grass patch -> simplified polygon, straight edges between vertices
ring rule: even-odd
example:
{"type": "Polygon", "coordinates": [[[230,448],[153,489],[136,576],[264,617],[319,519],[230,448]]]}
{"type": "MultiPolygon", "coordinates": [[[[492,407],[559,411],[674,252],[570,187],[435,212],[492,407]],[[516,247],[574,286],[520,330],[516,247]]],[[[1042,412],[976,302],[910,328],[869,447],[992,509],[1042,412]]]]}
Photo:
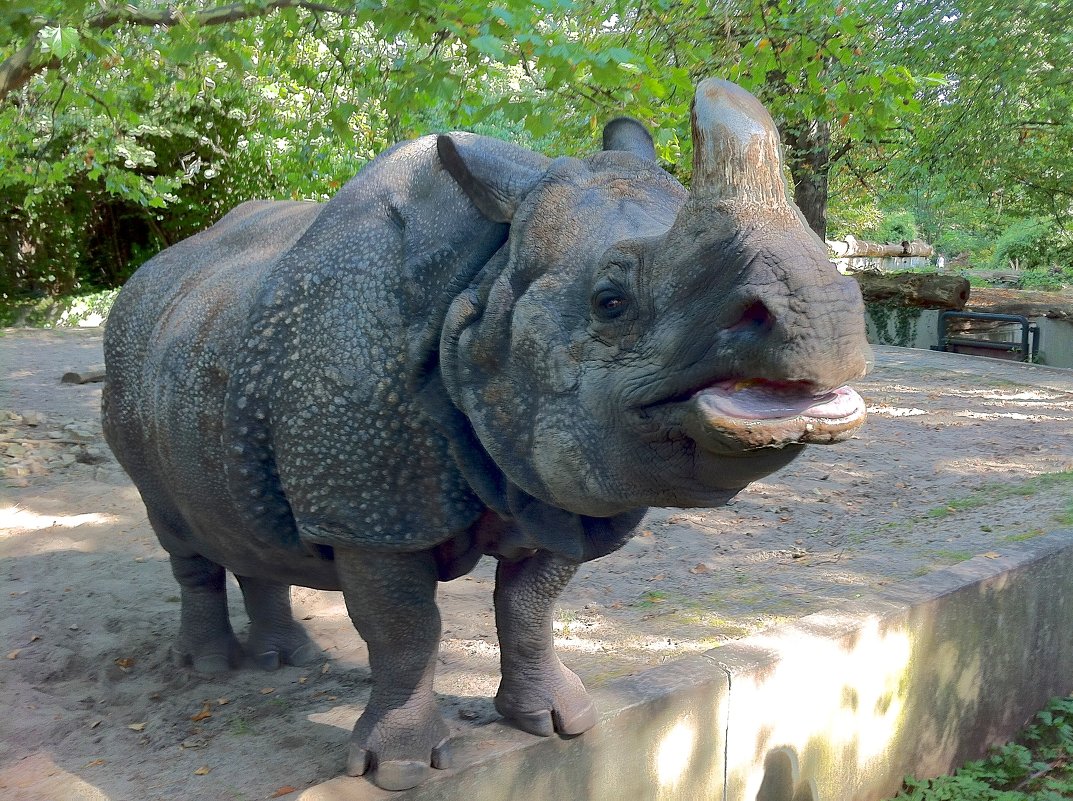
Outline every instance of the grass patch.
{"type": "Polygon", "coordinates": [[[689,610],[676,613],[672,619],[679,622],[690,625],[698,625],[716,631],[720,636],[731,639],[738,639],[754,633],[762,627],[729,619],[712,613],[705,613],[694,610],[689,610]]]}
{"type": "Polygon", "coordinates": [[[929,558],[944,561],[953,564],[968,560],[975,555],[969,552],[963,551],[943,549],[932,549],[925,551],[925,555],[929,558]]]}
{"type": "MultiPolygon", "coordinates": [[[[1035,496],[1041,492],[1055,488],[1068,486],[1073,490],[1073,470],[1054,472],[1032,476],[1017,484],[999,483],[990,483],[964,497],[953,499],[938,507],[932,508],[925,513],[923,519],[937,519],[947,517],[959,512],[972,510],[1013,498],[1025,498],[1035,496]]],[[[1067,509],[1073,516],[1073,501],[1067,509]]]]}
{"type": "MultiPolygon", "coordinates": [[[[991,506],[1013,498],[1028,498],[1056,488],[1068,488],[1069,496],[1062,511],[1053,516],[1056,522],[1062,525],[1073,526],[1073,469],[1050,473],[1045,473],[1029,477],[1015,484],[994,482],[986,484],[962,497],[952,499],[941,505],[910,518],[885,522],[866,529],[849,533],[846,538],[847,545],[855,546],[874,539],[882,538],[892,544],[901,544],[904,540],[899,534],[913,530],[919,523],[931,524],[935,521],[949,518],[958,513],[991,506]]],[[[1003,542],[1018,542],[1046,532],[1035,530],[1002,538],[1003,542]]],[[[954,561],[962,561],[965,557],[959,552],[931,551],[928,556],[946,553],[960,556],[954,561]]],[[[986,532],[994,531],[992,525],[980,525],[980,530],[986,532]]],[[[921,568],[926,574],[932,568],[921,568]]]]}
{"type": "Polygon", "coordinates": [[[641,595],[640,599],[632,605],[643,609],[652,608],[659,604],[666,602],[669,597],[668,593],[660,591],[647,591],[641,595]]]}
{"type": "Polygon", "coordinates": [[[1073,497],[1071,497],[1067,500],[1065,508],[1062,511],[1055,515],[1055,520],[1062,525],[1073,526],[1073,497]]]}
{"type": "Polygon", "coordinates": [[[907,777],[901,793],[895,798],[899,801],[1056,801],[1073,797],[1073,697],[1054,698],[1012,742],[994,751],[985,759],[968,763],[952,775],[932,779],[920,780],[907,777]]]}
{"type": "Polygon", "coordinates": [[[239,736],[253,734],[256,732],[255,731],[250,723],[245,719],[241,717],[236,717],[231,722],[229,730],[232,735],[239,736]]]}
{"type": "Polygon", "coordinates": [[[1045,533],[1042,529],[1034,529],[1023,533],[1008,535],[1002,538],[1002,541],[1011,543],[1022,542],[1041,536],[1045,533]]]}

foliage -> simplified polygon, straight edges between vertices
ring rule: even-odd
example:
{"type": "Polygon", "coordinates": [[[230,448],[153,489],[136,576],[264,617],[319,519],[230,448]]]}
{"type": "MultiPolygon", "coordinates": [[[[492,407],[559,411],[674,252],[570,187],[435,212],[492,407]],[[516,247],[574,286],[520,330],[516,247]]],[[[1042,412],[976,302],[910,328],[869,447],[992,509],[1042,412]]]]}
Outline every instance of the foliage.
{"type": "Polygon", "coordinates": [[[877,236],[880,242],[891,242],[912,241],[918,237],[918,229],[916,220],[912,210],[902,209],[886,213],[877,229],[877,236]]]}
{"type": "Polygon", "coordinates": [[[1073,267],[1073,238],[1059,229],[1053,219],[1041,218],[1029,218],[1012,221],[996,240],[994,246],[993,265],[998,268],[1011,267],[1015,269],[1027,268],[1047,271],[1063,263],[1073,267]]]}
{"type": "Polygon", "coordinates": [[[119,285],[139,263],[162,247],[212,223],[228,208],[251,197],[325,199],[373,155],[393,142],[431,131],[460,128],[503,137],[554,155],[580,155],[595,148],[601,122],[627,111],[653,127],[659,158],[687,184],[690,176],[689,106],[695,81],[710,75],[729,77],[760,96],[781,127],[794,196],[815,229],[824,232],[828,207],[835,231],[869,235],[900,218],[950,258],[968,250],[975,265],[990,259],[989,247],[1016,219],[1053,219],[1049,242],[1036,249],[1053,263],[1030,268],[1049,271],[1069,265],[1067,226],[1073,207],[1073,117],[1064,59],[1073,46],[1073,19],[1043,0],[942,0],[909,4],[886,0],[730,0],[726,2],[671,0],[409,0],[387,4],[365,0],[139,0],[15,0],[0,9],[0,285],[0,299],[53,295],[119,285]]]}
{"type": "Polygon", "coordinates": [[[992,752],[986,759],[969,763],[951,776],[925,780],[906,778],[904,791],[896,797],[900,801],[1056,801],[1073,797],[1073,697],[1053,699],[1021,734],[1018,740],[992,752]]]}
{"type": "Polygon", "coordinates": [[[1047,268],[1036,267],[1022,270],[1017,273],[1017,288],[1025,290],[1058,292],[1073,287],[1073,266],[1067,266],[1063,267],[1055,265],[1047,268]]]}
{"type": "Polygon", "coordinates": [[[336,14],[322,4],[277,1],[215,6],[203,1],[176,8],[159,3],[125,6],[53,0],[33,6],[16,5],[0,13],[0,78],[0,126],[12,133],[0,142],[0,245],[4,260],[0,295],[60,294],[83,287],[119,285],[144,258],[216,220],[228,207],[251,197],[325,198],[375,153],[399,139],[432,129],[469,127],[523,140],[555,134],[555,108],[540,102],[549,90],[529,78],[531,60],[562,76],[619,69],[607,54],[586,50],[563,22],[568,3],[550,0],[539,7],[513,0],[492,4],[478,2],[339,5],[336,14]],[[34,52],[19,81],[10,81],[11,66],[28,47],[34,52]]]}
{"type": "Polygon", "coordinates": [[[827,238],[833,240],[844,240],[846,235],[852,235],[862,239],[873,240],[878,237],[878,229],[884,218],[884,213],[875,197],[867,194],[841,191],[837,178],[833,183],[828,218],[828,231],[827,238]]]}
{"type": "Polygon", "coordinates": [[[0,327],[27,326],[44,328],[95,327],[101,325],[108,315],[119,290],[111,289],[71,296],[42,298],[38,300],[9,305],[0,305],[0,327]]]}
{"type": "Polygon", "coordinates": [[[797,0],[745,0],[727,3],[687,3],[682,0],[664,0],[625,7],[609,34],[611,43],[644,57],[615,89],[615,95],[643,119],[669,123],[673,128],[661,131],[662,157],[689,156],[688,108],[695,80],[710,75],[725,76],[752,91],[768,106],[780,127],[795,197],[813,228],[824,234],[830,172],[854,150],[879,150],[901,117],[916,113],[918,79],[880,46],[884,36],[884,19],[894,4],[881,2],[845,3],[835,0],[802,3],[797,0]]]}
{"type": "Polygon", "coordinates": [[[944,75],[945,82],[922,86],[920,118],[911,133],[915,158],[897,161],[891,171],[898,184],[916,187],[930,197],[930,205],[938,211],[952,194],[976,199],[976,214],[994,231],[1003,227],[1002,216],[1049,217],[1064,227],[1073,213],[1073,102],[1067,70],[1068,53],[1073,46],[1073,16],[1044,0],[1015,3],[1004,0],[939,0],[935,2],[907,4],[899,19],[901,44],[909,69],[925,66],[944,75]]]}

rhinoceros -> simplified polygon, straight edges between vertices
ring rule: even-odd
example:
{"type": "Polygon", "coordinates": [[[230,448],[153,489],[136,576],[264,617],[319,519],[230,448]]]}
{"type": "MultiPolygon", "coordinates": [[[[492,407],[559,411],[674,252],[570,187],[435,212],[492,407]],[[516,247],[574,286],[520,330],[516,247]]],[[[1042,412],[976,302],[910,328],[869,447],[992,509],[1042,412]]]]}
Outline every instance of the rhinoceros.
{"type": "Polygon", "coordinates": [[[690,192],[660,167],[647,129],[625,117],[604,130],[604,150],[586,159],[551,158],[502,141],[462,132],[399,143],[375,159],[327,203],[249,202],[143,265],[118,296],[105,333],[104,427],[109,444],[138,489],[181,589],[181,621],[174,653],[199,672],[235,668],[243,651],[227,617],[225,569],[237,576],[250,620],[244,652],[262,669],[309,662],[319,651],[291,615],[290,584],[342,591],[353,623],[368,646],[373,690],[351,738],[346,770],[391,790],[412,787],[449,762],[448,730],[433,697],[433,676],[440,633],[436,586],[469,571],[484,554],[498,559],[494,597],[502,676],[494,706],[512,724],[538,735],[577,735],[596,723],[596,710],[580,679],[555,656],[552,629],[553,603],[580,564],[622,547],[649,506],[712,507],[723,505],[751,482],[787,465],[808,444],[849,438],[866,417],[861,397],[844,384],[865,374],[868,361],[861,296],[854,281],[841,276],[787,194],[777,129],[755,97],[731,83],[710,78],[698,86],[692,112],[694,159],[690,192]]]}

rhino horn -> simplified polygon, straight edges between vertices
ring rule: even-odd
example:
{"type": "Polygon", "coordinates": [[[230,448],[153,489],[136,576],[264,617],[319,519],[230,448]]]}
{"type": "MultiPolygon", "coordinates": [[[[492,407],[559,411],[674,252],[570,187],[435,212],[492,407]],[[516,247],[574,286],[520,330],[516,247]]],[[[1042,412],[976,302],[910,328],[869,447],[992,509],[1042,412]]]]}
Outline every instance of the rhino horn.
{"type": "Polygon", "coordinates": [[[743,206],[749,208],[786,208],[789,204],[778,131],[769,113],[751,93],[728,81],[711,78],[698,84],[692,107],[692,134],[694,147],[692,193],[695,197],[729,206],[743,206]]]}

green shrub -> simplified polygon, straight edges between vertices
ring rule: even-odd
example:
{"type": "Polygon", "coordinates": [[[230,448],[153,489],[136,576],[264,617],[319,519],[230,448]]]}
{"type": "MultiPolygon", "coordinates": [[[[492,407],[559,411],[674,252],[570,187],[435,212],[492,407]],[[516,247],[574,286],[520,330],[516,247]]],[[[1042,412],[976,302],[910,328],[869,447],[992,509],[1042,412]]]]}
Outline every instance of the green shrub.
{"type": "Polygon", "coordinates": [[[828,239],[836,240],[844,239],[847,234],[862,239],[869,239],[874,237],[884,217],[884,213],[879,207],[872,196],[849,195],[843,196],[832,195],[828,209],[828,239]]]}
{"type": "Polygon", "coordinates": [[[903,791],[896,797],[898,801],[1056,801],[1073,798],[1073,697],[1054,698],[1014,742],[994,751],[985,759],[968,763],[952,775],[924,780],[906,778],[903,791]]]}
{"type": "Polygon", "coordinates": [[[974,254],[988,244],[986,238],[975,232],[961,228],[946,228],[932,243],[937,253],[943,254],[948,261],[964,253],[974,254]]]}
{"type": "Polygon", "coordinates": [[[1052,219],[1041,218],[1028,218],[1015,221],[1008,226],[995,241],[992,265],[995,269],[1057,269],[1060,273],[1062,269],[1073,265],[1073,241],[1068,234],[1060,230],[1052,219]]]}
{"type": "Polygon", "coordinates": [[[106,320],[119,289],[111,289],[69,296],[41,298],[35,301],[25,301],[18,303],[0,303],[0,326],[24,326],[46,328],[63,328],[101,325],[106,320]]]}
{"type": "Polygon", "coordinates": [[[910,241],[918,238],[918,226],[913,212],[907,209],[898,210],[885,212],[884,217],[877,229],[877,239],[882,242],[893,242],[910,241]]]}
{"type": "Polygon", "coordinates": [[[1044,291],[1061,291],[1064,287],[1073,285],[1073,263],[1061,268],[1055,265],[1048,267],[1034,267],[1020,272],[1020,288],[1044,291]]]}

